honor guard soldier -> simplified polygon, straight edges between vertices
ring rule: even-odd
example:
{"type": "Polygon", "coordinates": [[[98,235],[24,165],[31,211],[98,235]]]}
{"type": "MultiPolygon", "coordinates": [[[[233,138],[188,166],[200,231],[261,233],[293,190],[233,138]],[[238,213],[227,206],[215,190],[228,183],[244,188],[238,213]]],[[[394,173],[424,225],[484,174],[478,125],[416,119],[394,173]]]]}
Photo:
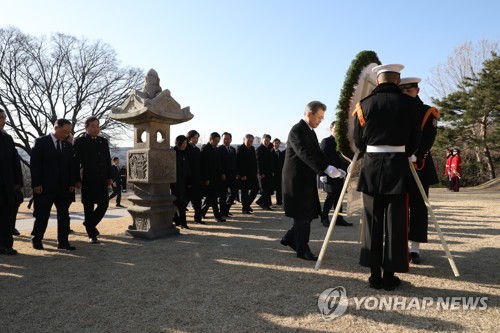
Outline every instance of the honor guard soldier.
{"type": "Polygon", "coordinates": [[[397,64],[374,66],[373,71],[377,73],[377,86],[372,93],[357,104],[353,114],[356,118],[354,122],[354,139],[357,147],[364,155],[357,190],[363,192],[364,215],[365,223],[360,260],[360,265],[371,268],[370,288],[391,290],[400,285],[400,279],[394,276],[394,272],[405,272],[409,271],[407,221],[408,215],[407,200],[410,172],[408,159],[417,148],[419,136],[419,121],[417,105],[415,99],[403,94],[398,85],[400,81],[400,72],[405,66],[397,64]]]}
{"type": "MultiPolygon", "coordinates": [[[[417,77],[410,77],[406,78],[402,78],[399,86],[403,93],[410,96],[416,100],[418,105],[420,119],[419,122],[421,139],[418,147],[414,154],[416,158],[414,165],[423,188],[427,196],[429,195],[429,186],[439,182],[438,176],[430,150],[432,148],[437,132],[437,123],[440,116],[439,112],[436,108],[424,104],[421,100],[418,95],[420,89],[418,85],[421,79],[417,77]]],[[[428,211],[424,200],[414,180],[409,192],[409,221],[410,261],[415,264],[419,264],[421,260],[419,251],[420,243],[427,243],[428,223],[428,211]]]]}

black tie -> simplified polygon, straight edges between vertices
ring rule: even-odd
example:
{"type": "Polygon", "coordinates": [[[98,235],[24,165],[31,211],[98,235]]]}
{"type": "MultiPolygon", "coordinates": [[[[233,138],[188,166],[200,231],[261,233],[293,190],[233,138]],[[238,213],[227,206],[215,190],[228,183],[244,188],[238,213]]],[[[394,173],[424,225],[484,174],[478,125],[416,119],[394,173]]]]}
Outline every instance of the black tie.
{"type": "Polygon", "coordinates": [[[57,151],[60,152],[62,151],[61,148],[60,142],[61,141],[57,140],[57,151]]]}

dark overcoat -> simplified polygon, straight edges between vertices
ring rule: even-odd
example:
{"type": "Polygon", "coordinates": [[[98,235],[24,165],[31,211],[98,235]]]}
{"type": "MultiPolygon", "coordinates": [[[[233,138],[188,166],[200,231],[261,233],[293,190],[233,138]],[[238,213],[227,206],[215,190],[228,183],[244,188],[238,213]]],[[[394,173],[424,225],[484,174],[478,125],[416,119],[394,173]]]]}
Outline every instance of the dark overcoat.
{"type": "MultiPolygon", "coordinates": [[[[332,134],[328,137],[323,139],[320,145],[321,149],[329,159],[330,164],[345,171],[347,170],[347,166],[341,157],[339,152],[337,150],[337,146],[335,138],[332,134]]],[[[341,192],[344,182],[344,178],[335,178],[327,177],[327,183],[323,183],[323,187],[326,192],[341,192]]]]}
{"type": "Polygon", "coordinates": [[[22,177],[22,172],[19,157],[13,141],[12,137],[0,129],[0,206],[9,205],[15,205],[15,195],[14,186],[17,185],[22,186],[23,182],[22,177]]]}
{"type": "Polygon", "coordinates": [[[257,161],[256,156],[255,149],[252,145],[249,149],[245,144],[243,144],[239,146],[238,145],[236,157],[237,163],[237,171],[240,179],[243,177],[247,177],[247,179],[244,183],[246,188],[249,189],[257,188],[259,187],[257,175],[257,161]]]}
{"type": "Polygon", "coordinates": [[[76,165],[82,169],[76,172],[76,179],[81,182],[81,197],[83,203],[96,203],[108,200],[108,180],[112,179],[111,168],[111,159],[108,140],[99,136],[93,139],[90,135],[87,134],[74,140],[74,148],[76,165]]]}
{"type": "Polygon", "coordinates": [[[320,148],[317,137],[313,129],[311,129],[305,121],[302,120],[291,128],[288,136],[283,173],[282,183],[283,187],[283,199],[285,215],[292,218],[304,220],[316,219],[321,213],[321,209],[316,179],[318,174],[322,174],[329,164],[328,158],[320,148]]]}

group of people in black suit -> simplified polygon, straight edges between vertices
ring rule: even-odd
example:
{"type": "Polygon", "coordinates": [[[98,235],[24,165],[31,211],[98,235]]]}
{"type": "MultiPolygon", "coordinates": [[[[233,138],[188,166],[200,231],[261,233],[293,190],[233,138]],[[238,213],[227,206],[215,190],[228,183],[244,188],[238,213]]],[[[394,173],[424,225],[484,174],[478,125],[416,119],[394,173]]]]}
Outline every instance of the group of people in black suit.
{"type": "MultiPolygon", "coordinates": [[[[55,123],[52,133],[37,138],[33,146],[30,160],[31,186],[33,190],[33,203],[35,220],[31,234],[32,247],[37,250],[44,250],[43,240],[52,207],[56,206],[57,216],[57,248],[71,251],[76,249],[68,240],[70,229],[69,207],[75,199],[75,189],[81,189],[81,197],[84,208],[85,219],[84,224],[91,244],[99,243],[97,226],[102,219],[108,207],[108,188],[113,182],[110,153],[108,140],[100,136],[99,118],[92,116],[85,120],[85,134],[72,141],[72,123],[66,119],[58,119],[55,123]]],[[[15,193],[22,185],[22,174],[19,157],[15,148],[11,137],[2,130],[5,123],[5,113],[0,110],[0,150],[2,158],[0,164],[0,172],[2,185],[0,189],[0,206],[6,206],[0,208],[1,214],[6,214],[18,205],[15,203],[15,193]]],[[[12,230],[16,218],[15,214],[9,214],[9,218],[0,217],[0,253],[11,254],[18,253],[13,248],[12,230]]]]}
{"type": "Polygon", "coordinates": [[[230,210],[235,201],[241,201],[243,214],[252,214],[251,205],[260,191],[262,195],[257,202],[263,210],[272,210],[271,195],[276,191],[276,205],[282,205],[281,192],[281,172],[284,161],[284,152],[279,149],[281,143],[278,138],[271,144],[271,136],[266,134],[262,143],[256,150],[253,146],[254,136],[250,134],[246,135],[241,145],[236,148],[232,147],[232,135],[228,131],[221,134],[215,132],[211,133],[207,143],[198,148],[199,133],[195,130],[190,130],[186,136],[181,135],[176,138],[175,145],[177,160],[177,183],[171,185],[172,192],[177,198],[175,202],[179,211],[174,220],[181,227],[188,228],[184,211],[190,201],[194,210],[194,222],[203,224],[209,209],[211,209],[216,222],[225,222],[228,217],[232,216],[230,210]]]}

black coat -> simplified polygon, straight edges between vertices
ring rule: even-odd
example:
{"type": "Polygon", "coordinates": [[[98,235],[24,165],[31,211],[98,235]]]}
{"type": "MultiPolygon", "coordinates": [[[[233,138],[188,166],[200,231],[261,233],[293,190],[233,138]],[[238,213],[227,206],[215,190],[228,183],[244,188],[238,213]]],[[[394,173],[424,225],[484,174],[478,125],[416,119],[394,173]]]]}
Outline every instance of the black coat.
{"type": "Polygon", "coordinates": [[[17,185],[21,187],[23,183],[21,166],[19,156],[15,147],[12,137],[0,129],[0,206],[8,205],[11,206],[16,204],[15,199],[15,192],[14,187],[17,185]]]}
{"type": "Polygon", "coordinates": [[[209,185],[205,185],[205,196],[218,196],[219,184],[221,177],[222,172],[220,160],[219,153],[216,148],[209,143],[203,145],[201,150],[202,172],[202,177],[204,182],[209,181],[209,185]]]}
{"type": "Polygon", "coordinates": [[[118,185],[116,186],[121,186],[121,169],[120,167],[113,164],[112,163],[111,168],[112,181],[116,183],[118,185]]]}
{"type": "Polygon", "coordinates": [[[322,174],[329,164],[328,158],[320,148],[316,134],[303,119],[291,128],[288,137],[282,180],[283,188],[283,199],[285,215],[292,218],[306,220],[317,218],[321,213],[321,209],[318,192],[316,179],[318,174],[322,174]]]}
{"type": "Polygon", "coordinates": [[[262,144],[256,149],[256,154],[258,174],[261,175],[265,175],[267,179],[268,178],[269,178],[269,180],[272,175],[274,167],[273,164],[273,158],[271,150],[267,147],[262,144]]]}
{"type": "Polygon", "coordinates": [[[230,146],[228,147],[222,145],[217,148],[219,154],[221,167],[221,173],[225,175],[227,180],[235,180],[237,172],[236,159],[236,149],[230,146]]]}
{"type": "Polygon", "coordinates": [[[361,152],[365,152],[367,145],[377,146],[381,145],[400,146],[405,146],[405,153],[365,153],[358,184],[357,190],[372,195],[393,195],[406,193],[408,189],[410,173],[408,159],[416,149],[419,139],[419,123],[418,107],[415,99],[402,93],[397,85],[387,83],[378,85],[371,94],[360,102],[360,107],[354,125],[354,139],[357,147],[361,152]]]}
{"type": "Polygon", "coordinates": [[[76,179],[75,173],[76,168],[72,143],[65,141],[60,142],[61,152],[57,151],[52,137],[50,134],[36,139],[32,151],[30,162],[31,180],[32,188],[42,186],[42,193],[51,193],[52,195],[56,193],[67,194],[72,197],[72,192],[69,192],[69,187],[75,185],[76,179]]]}
{"type": "MultiPolygon", "coordinates": [[[[337,150],[337,146],[335,138],[332,134],[328,137],[323,139],[320,145],[321,149],[329,159],[331,165],[342,170],[346,171],[347,167],[342,158],[337,150]]],[[[335,178],[327,177],[327,183],[323,183],[323,187],[326,192],[336,192],[341,191],[344,183],[344,178],[335,178]]]]}
{"type": "Polygon", "coordinates": [[[240,181],[242,177],[248,177],[245,184],[247,189],[257,188],[259,187],[257,175],[257,161],[255,151],[255,149],[252,145],[249,149],[246,145],[243,144],[239,146],[238,145],[236,157],[237,161],[237,171],[240,179],[240,181]]]}
{"type": "MultiPolygon", "coordinates": [[[[82,169],[81,180],[81,195],[83,203],[96,203],[108,200],[108,180],[112,179],[111,170],[111,159],[108,140],[99,136],[94,139],[86,133],[85,135],[74,140],[74,145],[75,157],[77,166],[82,169]]],[[[80,171],[76,171],[76,179],[80,181],[80,171]]]]}
{"type": "Polygon", "coordinates": [[[176,197],[176,201],[180,203],[186,204],[188,201],[188,188],[190,184],[191,171],[186,150],[183,151],[178,149],[177,147],[173,147],[176,152],[176,182],[171,184],[171,188],[172,192],[176,197]]]}
{"type": "Polygon", "coordinates": [[[191,190],[193,194],[201,196],[203,192],[203,184],[202,169],[201,152],[199,148],[193,145],[188,143],[186,150],[187,159],[190,166],[190,176],[191,190]]]}

